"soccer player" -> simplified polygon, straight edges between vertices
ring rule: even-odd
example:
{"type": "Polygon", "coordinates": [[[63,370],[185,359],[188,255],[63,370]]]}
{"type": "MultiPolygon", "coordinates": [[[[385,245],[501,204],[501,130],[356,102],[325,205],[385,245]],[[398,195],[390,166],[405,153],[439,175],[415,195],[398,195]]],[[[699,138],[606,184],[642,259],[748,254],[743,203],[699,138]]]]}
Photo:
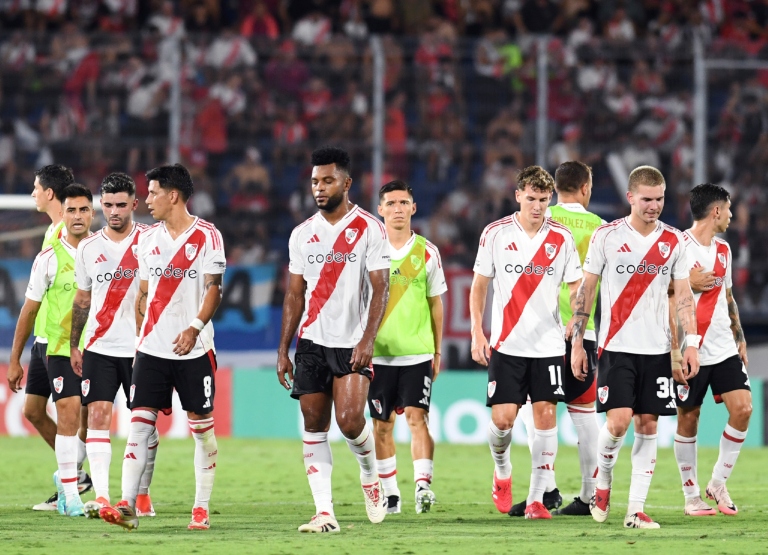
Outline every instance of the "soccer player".
{"type": "Polygon", "coordinates": [[[14,336],[11,354],[11,362],[18,364],[23,348],[31,332],[43,298],[48,300],[45,328],[48,379],[57,413],[55,448],[58,470],[53,476],[58,490],[57,506],[60,512],[69,516],[82,516],[84,512],[78,489],[78,431],[81,419],[80,376],[71,366],[69,349],[73,300],[75,295],[74,265],[76,250],[81,241],[89,235],[93,217],[92,196],[88,189],[79,184],[70,184],[60,192],[63,210],[63,221],[67,231],[66,236],[53,235],[50,246],[38,254],[34,262],[24,304],[14,336]]]}
{"type": "Polygon", "coordinates": [[[520,205],[519,211],[487,226],[481,236],[470,294],[470,307],[473,360],[488,367],[487,404],[491,409],[488,438],[495,465],[492,496],[497,509],[508,514],[512,505],[512,490],[510,453],[511,431],[520,406],[530,397],[533,404],[535,435],[532,450],[532,473],[525,511],[525,519],[550,519],[551,515],[542,502],[544,491],[553,471],[558,445],[556,419],[556,402],[564,400],[563,375],[565,347],[558,306],[561,283],[567,283],[574,296],[582,276],[581,267],[572,234],[566,227],[545,216],[554,188],[554,179],[540,166],[531,166],[521,171],[517,178],[516,200],[520,205]],[[491,345],[481,329],[488,287],[492,279],[494,292],[491,345]]]}
{"type": "Polygon", "coordinates": [[[218,452],[213,420],[216,363],[211,320],[221,301],[222,281],[226,263],[221,234],[212,224],[189,214],[187,204],[194,190],[189,171],[180,164],[158,166],[145,174],[149,183],[147,203],[150,212],[159,223],[140,233],[137,246],[139,285],[136,301],[136,317],[137,349],[130,386],[131,421],[122,469],[122,500],[115,506],[102,508],[99,515],[106,521],[130,530],[138,527],[136,507],[141,481],[147,464],[149,444],[154,436],[158,409],[170,413],[173,389],[177,391],[195,442],[194,458],[196,491],[189,530],[210,528],[209,502],[214,480],[218,452]]]}
{"type": "MultiPolygon", "coordinates": [[[[23,414],[33,425],[44,440],[53,450],[55,446],[56,426],[46,411],[47,400],[51,393],[47,372],[45,326],[48,302],[45,296],[39,308],[34,328],[35,340],[32,348],[25,390],[23,414]]],[[[62,220],[62,204],[58,197],[64,188],[74,182],[72,170],[61,165],[48,165],[36,170],[32,195],[38,212],[45,212],[51,220],[43,240],[42,251],[51,246],[51,239],[55,236],[61,237],[67,233],[62,220]]],[[[81,441],[85,438],[84,421],[79,432],[78,451],[78,488],[81,494],[89,491],[92,486],[90,478],[82,469],[86,453],[85,444],[81,441]]],[[[23,378],[23,369],[18,362],[11,361],[7,376],[12,391],[16,391],[23,378]]],[[[58,489],[47,501],[34,505],[32,510],[57,511],[58,489]]]]}
{"type": "Polygon", "coordinates": [[[327,437],[334,404],[337,423],[360,467],[360,477],[368,518],[373,523],[381,522],[386,515],[386,502],[377,473],[374,435],[364,416],[369,384],[373,374],[371,365],[375,338],[387,306],[389,283],[390,259],[385,228],[378,219],[349,201],[348,194],[352,181],[349,155],[346,151],[333,147],[322,147],[312,153],[311,191],[319,211],[294,229],[289,240],[289,282],[284,304],[277,365],[278,380],[299,402],[304,421],[303,448],[305,469],[316,507],[316,513],[309,522],[299,527],[300,532],[321,533],[340,532],[334,513],[331,489],[332,457],[327,437]],[[290,344],[298,329],[298,340],[295,354],[296,374],[288,354],[290,344]]]}
{"type": "Polygon", "coordinates": [[[698,332],[702,339],[699,349],[701,368],[696,378],[686,380],[676,376],[676,385],[678,421],[674,449],[682,480],[685,499],[684,514],[692,516],[713,515],[717,512],[701,499],[697,473],[697,447],[696,440],[701,406],[709,386],[717,402],[724,402],[730,417],[721,438],[719,456],[706,489],[707,497],[715,500],[721,513],[731,515],[738,513],[726,487],[726,482],[732,471],[747,433],[751,412],[751,394],[747,368],[748,363],[746,342],[739,318],[738,308],[732,294],[732,255],[728,244],[715,236],[726,231],[731,217],[729,192],[714,184],[703,184],[692,189],[689,197],[694,225],[683,234],[689,266],[713,273],[714,285],[703,291],[695,291],[698,332]]]}
{"type": "Polygon", "coordinates": [[[639,166],[629,176],[627,198],[631,207],[631,215],[600,227],[593,234],[584,266],[585,278],[577,294],[573,326],[571,365],[574,377],[584,381],[590,369],[583,341],[598,282],[601,277],[602,313],[598,353],[598,412],[607,412],[607,419],[598,436],[598,470],[596,488],[590,502],[592,517],[602,523],[609,515],[613,469],[630,422],[634,417],[635,439],[632,451],[632,473],[628,508],[624,523],[625,528],[660,528],[643,510],[656,461],[658,416],[676,414],[675,406],[667,291],[671,282],[677,299],[676,310],[686,335],[686,349],[681,362],[686,379],[695,375],[699,370],[695,311],[681,232],[658,221],[664,205],[665,182],[661,172],[651,166],[639,166]]]}
{"type": "MultiPolygon", "coordinates": [[[[78,247],[75,265],[75,278],[78,286],[74,301],[70,342],[70,358],[75,371],[82,374],[81,392],[83,405],[88,408],[88,425],[86,445],[97,500],[85,502],[86,517],[98,518],[100,509],[109,505],[109,468],[112,454],[110,438],[113,404],[118,389],[122,387],[127,399],[129,395],[133,358],[135,354],[135,301],[139,283],[137,249],[139,234],[149,226],[133,222],[133,213],[138,203],[135,197],[135,184],[132,178],[123,173],[112,173],[103,178],[101,190],[101,205],[107,225],[100,231],[82,241],[78,247]],[[84,352],[79,346],[85,328],[84,352]]],[[[153,472],[158,439],[156,428],[149,440],[149,452],[146,470],[143,474],[136,505],[138,516],[154,514],[148,490],[153,472]]]]}
{"type": "Polygon", "coordinates": [[[396,456],[393,435],[396,414],[404,413],[410,429],[415,485],[415,509],[417,514],[429,511],[435,499],[432,489],[434,442],[427,425],[432,385],[439,373],[442,335],[443,307],[440,295],[447,291],[441,259],[437,247],[411,230],[411,218],[417,209],[411,187],[403,181],[396,180],[383,185],[379,192],[379,213],[384,219],[391,257],[389,300],[374,346],[373,362],[375,375],[368,393],[368,403],[374,426],[378,471],[387,501],[387,513],[399,513],[401,503],[397,480],[396,456]]]}

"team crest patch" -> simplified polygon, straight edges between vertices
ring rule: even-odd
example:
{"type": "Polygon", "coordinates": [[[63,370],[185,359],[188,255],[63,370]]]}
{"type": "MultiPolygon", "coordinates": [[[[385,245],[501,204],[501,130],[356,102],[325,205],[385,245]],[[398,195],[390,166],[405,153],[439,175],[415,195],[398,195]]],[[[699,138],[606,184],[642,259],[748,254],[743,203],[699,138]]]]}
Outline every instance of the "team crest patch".
{"type": "Polygon", "coordinates": [[[55,392],[60,394],[63,388],[63,378],[64,377],[60,376],[53,380],[53,384],[55,392]]]}
{"type": "Polygon", "coordinates": [[[666,259],[669,256],[670,252],[670,244],[667,242],[659,242],[658,245],[659,250],[662,257],[666,259]]]}
{"type": "Polygon", "coordinates": [[[91,380],[87,379],[81,382],[81,391],[83,396],[87,396],[89,392],[90,388],[90,381],[91,380]]]}
{"type": "Polygon", "coordinates": [[[718,253],[718,259],[723,268],[726,268],[726,257],[724,253],[718,253]]]}
{"type": "Polygon", "coordinates": [[[554,256],[555,255],[557,250],[557,246],[555,244],[545,243],[545,253],[547,257],[551,260],[554,256]]]}
{"type": "Polygon", "coordinates": [[[135,391],[136,387],[135,384],[132,384],[130,388],[130,392],[129,399],[132,403],[135,395],[135,391]]]}
{"type": "Polygon", "coordinates": [[[345,239],[348,244],[352,244],[355,240],[359,232],[359,230],[355,228],[345,229],[345,239]]]}
{"type": "Polygon", "coordinates": [[[601,404],[605,404],[607,401],[609,394],[609,387],[607,386],[603,386],[605,387],[598,388],[598,397],[601,404]]]}
{"type": "Polygon", "coordinates": [[[380,402],[378,399],[374,399],[372,402],[373,405],[377,412],[380,414],[382,413],[382,407],[380,402]]]}
{"type": "Polygon", "coordinates": [[[185,255],[188,260],[193,260],[197,252],[198,245],[194,244],[189,244],[189,243],[185,245],[185,255]]]}
{"type": "Polygon", "coordinates": [[[421,258],[415,255],[411,255],[410,258],[411,263],[414,269],[417,271],[421,268],[422,262],[421,258]]]}
{"type": "Polygon", "coordinates": [[[489,398],[493,397],[494,394],[496,390],[496,381],[492,381],[488,383],[488,385],[487,390],[489,398]]]}
{"type": "Polygon", "coordinates": [[[686,401],[689,395],[690,386],[686,385],[678,385],[677,388],[677,392],[678,396],[681,401],[686,401]]]}
{"type": "Polygon", "coordinates": [[[132,245],[131,247],[132,253],[135,259],[138,259],[138,246],[136,245],[132,245]]]}

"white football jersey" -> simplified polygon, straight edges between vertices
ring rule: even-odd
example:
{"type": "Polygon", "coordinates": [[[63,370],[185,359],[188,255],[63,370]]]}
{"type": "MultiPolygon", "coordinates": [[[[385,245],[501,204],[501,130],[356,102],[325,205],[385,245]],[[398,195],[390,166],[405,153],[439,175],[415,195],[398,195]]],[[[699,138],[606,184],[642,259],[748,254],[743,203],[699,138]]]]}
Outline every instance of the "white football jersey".
{"type": "MultiPolygon", "coordinates": [[[[34,260],[28,285],[25,295],[25,297],[37,302],[42,302],[44,296],[46,292],[51,286],[56,278],[58,262],[53,247],[47,247],[39,253],[34,260]]],[[[69,254],[74,258],[76,254],[76,249],[69,244],[63,236],[61,236],[61,243],[69,254]]]]}
{"type": "Polygon", "coordinates": [[[712,365],[739,354],[731,328],[726,296],[726,290],[732,287],[732,254],[727,242],[715,237],[709,246],[702,246],[690,232],[686,230],[683,234],[689,269],[702,267],[705,272],[714,272],[715,282],[713,288],[705,292],[695,293],[698,333],[703,338],[698,352],[701,365],[712,365]]]}
{"type": "Polygon", "coordinates": [[[135,355],[135,343],[134,338],[136,333],[135,302],[140,280],[138,276],[138,241],[141,231],[148,229],[146,224],[134,223],[130,234],[119,243],[109,239],[103,229],[79,243],[75,263],[75,279],[79,289],[91,292],[91,308],[85,330],[84,349],[107,356],[131,358],[135,355]]]}
{"type": "Polygon", "coordinates": [[[490,346],[495,350],[508,355],[532,358],[541,358],[565,355],[565,342],[560,320],[559,297],[561,284],[575,282],[582,278],[581,265],[571,232],[564,226],[547,217],[534,237],[530,238],[520,225],[516,213],[488,225],[481,236],[474,272],[493,279],[493,302],[490,346]]]}
{"type": "Polygon", "coordinates": [[[372,292],[368,272],[390,269],[389,246],[383,224],[371,214],[356,206],[333,226],[318,212],[294,229],[289,240],[289,271],[293,274],[302,275],[307,284],[304,310],[297,335],[322,346],[336,348],[352,348],[361,340],[367,322],[370,297],[372,292]]]}
{"type": "Polygon", "coordinates": [[[682,232],[659,221],[652,233],[644,237],[631,226],[627,217],[612,222],[598,228],[593,234],[584,265],[584,271],[602,276],[600,295],[602,310],[598,342],[598,355],[605,349],[612,351],[636,354],[663,354],[671,351],[668,304],[668,289],[671,279],[687,279],[689,275],[682,232]]]}
{"type": "Polygon", "coordinates": [[[179,356],[173,353],[173,342],[180,333],[188,328],[199,312],[205,292],[204,274],[224,274],[226,267],[225,253],[221,235],[214,225],[197,217],[190,228],[173,240],[163,223],[159,223],[140,233],[138,244],[139,272],[140,280],[148,280],[148,294],[145,317],[142,325],[138,350],[150,355],[176,360],[198,358],[211,350],[215,351],[213,341],[214,332],[212,323],[208,322],[200,333],[193,349],[187,355],[179,356]]]}

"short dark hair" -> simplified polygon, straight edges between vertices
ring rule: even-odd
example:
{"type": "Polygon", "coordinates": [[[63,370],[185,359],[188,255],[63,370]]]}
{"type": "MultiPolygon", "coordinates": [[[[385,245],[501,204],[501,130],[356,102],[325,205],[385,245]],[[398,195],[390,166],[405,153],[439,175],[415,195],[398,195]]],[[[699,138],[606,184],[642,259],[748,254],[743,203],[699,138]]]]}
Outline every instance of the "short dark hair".
{"type": "Polygon", "coordinates": [[[555,187],[558,192],[575,193],[581,188],[581,186],[588,182],[592,173],[592,168],[579,161],[566,161],[559,165],[555,173],[555,187]]]}
{"type": "Polygon", "coordinates": [[[167,190],[174,189],[178,191],[185,202],[194,194],[194,187],[189,171],[182,165],[178,163],[171,165],[165,165],[152,169],[145,174],[148,181],[158,181],[160,187],[167,190]]]}
{"type": "Polygon", "coordinates": [[[400,180],[394,180],[387,183],[380,188],[379,195],[379,201],[383,200],[384,194],[394,191],[406,191],[413,199],[413,191],[410,185],[404,181],[400,180]]]}
{"type": "Polygon", "coordinates": [[[42,167],[34,172],[44,190],[53,189],[55,197],[63,203],[63,197],[61,197],[61,193],[66,187],[74,182],[74,176],[71,169],[59,164],[50,164],[42,167]]]}
{"type": "Polygon", "coordinates": [[[91,192],[88,188],[83,185],[76,183],[74,183],[67,186],[62,190],[60,199],[63,204],[67,198],[78,198],[83,197],[87,198],[89,202],[93,203],[93,196],[91,192]]]}
{"type": "Polygon", "coordinates": [[[666,184],[662,173],[656,168],[648,165],[644,165],[636,168],[630,173],[628,183],[628,191],[635,193],[640,185],[653,186],[665,186],[666,184]]]}
{"type": "Polygon", "coordinates": [[[553,192],[555,184],[554,180],[550,174],[542,167],[535,165],[524,168],[517,174],[517,189],[521,191],[525,189],[526,185],[530,185],[533,190],[541,192],[553,192]]]}
{"type": "Polygon", "coordinates": [[[331,146],[323,146],[312,152],[311,159],[312,166],[319,166],[335,164],[337,169],[344,171],[347,175],[351,175],[351,160],[348,152],[340,148],[331,146]]]}
{"type": "Polygon", "coordinates": [[[690,192],[690,205],[693,218],[696,221],[706,218],[711,210],[713,204],[721,202],[726,202],[730,200],[730,195],[727,190],[720,186],[710,183],[706,183],[695,186],[690,192]]]}
{"type": "Polygon", "coordinates": [[[101,194],[111,194],[124,192],[127,193],[131,196],[135,196],[136,190],[135,182],[130,176],[125,173],[119,172],[114,172],[109,174],[102,180],[101,189],[101,194]]]}

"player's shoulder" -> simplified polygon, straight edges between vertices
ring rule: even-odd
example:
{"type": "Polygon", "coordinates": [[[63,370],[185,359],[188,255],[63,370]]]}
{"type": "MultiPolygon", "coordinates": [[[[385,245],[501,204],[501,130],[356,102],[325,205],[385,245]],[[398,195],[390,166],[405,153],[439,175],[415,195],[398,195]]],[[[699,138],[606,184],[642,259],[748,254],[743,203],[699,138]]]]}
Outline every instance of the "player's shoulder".
{"type": "Polygon", "coordinates": [[[514,217],[513,215],[509,215],[494,221],[488,224],[484,229],[481,235],[481,238],[487,238],[497,234],[501,231],[509,228],[509,226],[513,225],[514,217]]]}
{"type": "Polygon", "coordinates": [[[207,238],[212,244],[213,248],[217,250],[223,247],[221,234],[214,224],[199,217],[195,224],[196,228],[200,230],[205,234],[207,238]]]}
{"type": "Polygon", "coordinates": [[[311,230],[313,222],[317,216],[317,212],[296,226],[294,228],[291,233],[291,237],[298,236],[303,232],[311,230]]]}
{"type": "Polygon", "coordinates": [[[563,236],[567,239],[573,240],[573,235],[569,228],[563,224],[550,217],[546,219],[547,226],[548,225],[550,230],[563,236]]]}
{"type": "Polygon", "coordinates": [[[441,267],[441,259],[440,255],[439,250],[435,245],[425,238],[425,258],[428,263],[431,259],[434,259],[439,267],[441,267]]]}
{"type": "Polygon", "coordinates": [[[103,237],[103,233],[101,229],[95,233],[85,238],[80,242],[77,249],[84,252],[88,247],[93,245],[98,244],[103,237]]]}
{"type": "Polygon", "coordinates": [[[42,250],[38,253],[35,259],[36,262],[46,261],[52,258],[55,258],[55,252],[53,246],[48,246],[42,250]]]}
{"type": "Polygon", "coordinates": [[[145,232],[151,228],[158,224],[151,225],[139,222],[135,222],[135,232],[140,234],[145,232]]]}
{"type": "Polygon", "coordinates": [[[618,230],[623,229],[626,224],[625,218],[621,218],[608,222],[601,225],[596,228],[592,235],[591,242],[595,242],[599,239],[604,238],[608,235],[618,230]]]}
{"type": "Polygon", "coordinates": [[[366,223],[368,227],[372,232],[376,231],[380,232],[381,239],[386,238],[386,229],[384,225],[377,217],[363,209],[358,206],[355,209],[357,213],[356,215],[362,218],[366,223]]]}
{"type": "Polygon", "coordinates": [[[139,237],[139,241],[146,241],[152,237],[157,235],[162,226],[162,222],[159,222],[152,225],[148,225],[145,229],[142,230],[139,237]]]}
{"type": "Polygon", "coordinates": [[[731,248],[729,242],[724,239],[716,236],[712,239],[714,240],[716,245],[719,246],[723,247],[728,250],[729,255],[732,254],[731,248]]]}

